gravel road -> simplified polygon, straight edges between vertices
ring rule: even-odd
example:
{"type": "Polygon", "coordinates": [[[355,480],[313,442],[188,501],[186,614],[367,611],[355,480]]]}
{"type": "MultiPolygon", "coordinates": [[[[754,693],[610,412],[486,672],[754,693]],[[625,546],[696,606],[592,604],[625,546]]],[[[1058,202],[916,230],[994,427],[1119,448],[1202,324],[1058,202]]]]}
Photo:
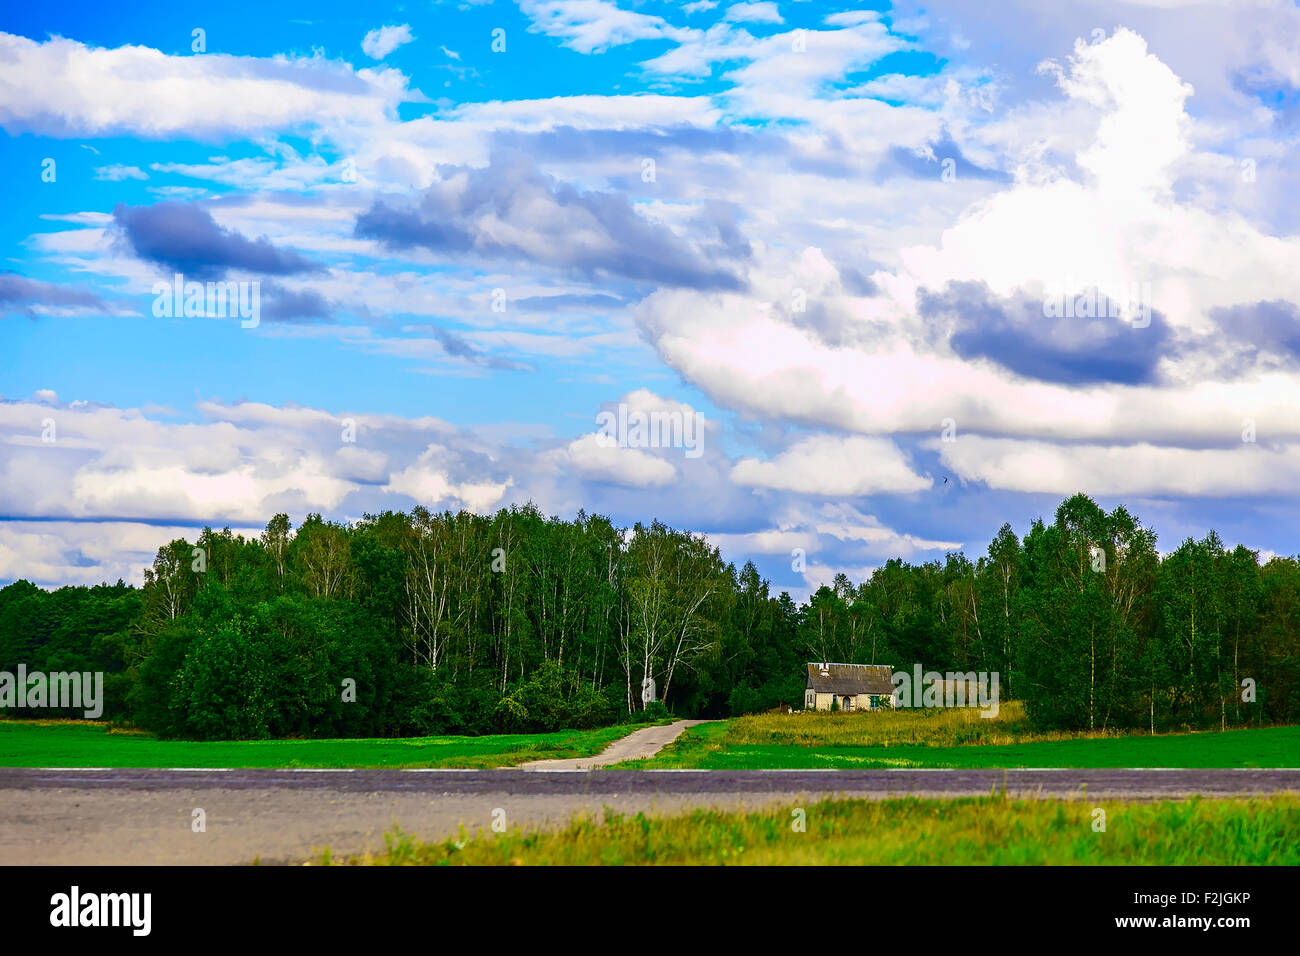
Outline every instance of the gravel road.
{"type": "Polygon", "coordinates": [[[503,811],[508,826],[558,826],[577,813],[600,814],[606,805],[620,812],[674,813],[701,807],[752,809],[775,805],[799,806],[823,797],[976,796],[1004,789],[1017,796],[1153,799],[1198,794],[1225,796],[1300,791],[1300,770],[951,770],[705,771],[357,770],[323,771],[249,769],[204,771],[144,769],[66,770],[0,768],[0,864],[221,864],[299,862],[328,844],[335,855],[383,849],[383,833],[396,823],[417,838],[438,839],[491,826],[494,811],[503,811]],[[193,833],[191,823],[196,807],[206,811],[206,832],[193,833]]]}

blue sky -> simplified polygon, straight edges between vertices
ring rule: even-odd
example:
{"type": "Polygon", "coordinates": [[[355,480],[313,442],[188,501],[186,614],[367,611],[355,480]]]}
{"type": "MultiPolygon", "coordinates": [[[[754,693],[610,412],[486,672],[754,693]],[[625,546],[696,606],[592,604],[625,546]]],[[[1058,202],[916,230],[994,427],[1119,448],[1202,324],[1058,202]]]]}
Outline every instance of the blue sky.
{"type": "Polygon", "coordinates": [[[495,508],[531,500],[551,514],[598,510],[625,524],[655,518],[710,534],[730,560],[754,559],[775,584],[801,597],[841,570],[859,581],[890,556],[926,561],[958,548],[978,556],[1005,519],[1019,532],[1075,490],[1127,506],[1158,531],[1162,549],[1211,528],[1264,553],[1294,554],[1300,469],[1300,248],[1295,147],[1300,124],[1300,11],[1294,3],[1083,2],[1047,13],[1033,3],[865,4],[497,0],[387,4],[33,5],[0,13],[0,161],[12,185],[0,231],[0,582],[26,577],[45,585],[135,579],[160,543],[208,524],[256,532],[275,511],[350,519],[385,508],[495,508]],[[258,324],[234,314],[157,315],[155,286],[175,276],[257,288],[258,324]],[[698,457],[677,438],[605,442],[596,416],[618,406],[668,422],[704,421],[698,457]]]}

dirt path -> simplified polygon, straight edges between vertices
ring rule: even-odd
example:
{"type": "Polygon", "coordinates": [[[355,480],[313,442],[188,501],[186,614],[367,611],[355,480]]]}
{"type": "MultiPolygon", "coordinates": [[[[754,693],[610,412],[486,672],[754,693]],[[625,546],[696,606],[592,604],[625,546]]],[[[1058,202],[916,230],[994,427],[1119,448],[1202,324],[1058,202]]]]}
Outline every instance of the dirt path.
{"type": "Polygon", "coordinates": [[[518,765],[520,769],[550,771],[589,770],[607,767],[628,760],[649,758],[653,756],[688,728],[708,721],[683,719],[668,725],[649,727],[635,732],[614,742],[603,752],[594,757],[532,761],[518,765]]]}

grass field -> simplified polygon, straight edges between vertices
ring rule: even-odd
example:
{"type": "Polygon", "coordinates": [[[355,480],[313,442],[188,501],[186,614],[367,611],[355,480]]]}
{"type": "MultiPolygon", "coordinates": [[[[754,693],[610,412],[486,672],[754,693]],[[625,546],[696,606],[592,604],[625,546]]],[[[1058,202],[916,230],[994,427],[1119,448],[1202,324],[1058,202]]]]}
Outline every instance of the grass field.
{"type": "MultiPolygon", "coordinates": [[[[695,726],[652,759],[619,764],[620,769],[655,768],[755,769],[950,767],[958,768],[1000,767],[1181,767],[1185,768],[1300,767],[1300,726],[1151,736],[1143,735],[1034,733],[1014,701],[995,719],[982,719],[975,710],[902,711],[895,713],[757,715],[695,726]]],[[[111,730],[96,722],[0,720],[0,766],[57,767],[271,767],[344,768],[355,767],[484,768],[510,766],[531,760],[591,756],[639,726],[550,733],[384,739],[329,739],[203,742],[163,741],[144,733],[111,730]]]]}
{"type": "MultiPolygon", "coordinates": [[[[556,832],[487,834],[439,843],[417,843],[399,831],[388,835],[386,853],[344,861],[348,863],[391,865],[498,865],[502,864],[617,865],[773,864],[778,865],[870,864],[875,865],[1300,865],[1300,797],[1277,797],[1247,800],[1201,800],[1140,803],[1011,800],[993,797],[952,800],[827,801],[806,806],[805,832],[795,832],[793,808],[744,814],[707,811],[665,818],[607,816],[604,821],[579,820],[556,832]],[[1105,832],[1094,831],[1096,807],[1105,810],[1105,832]]],[[[331,863],[327,852],[317,862],[331,863]]]]}
{"type": "Polygon", "coordinates": [[[397,768],[486,768],[508,766],[536,759],[592,756],[639,726],[618,726],[591,730],[470,737],[455,736],[387,739],[330,739],[197,742],[160,740],[150,734],[131,732],[109,732],[103,724],[77,721],[0,721],[0,767],[144,767],[239,768],[263,767],[342,768],[392,767],[397,768]]]}
{"type": "Polygon", "coordinates": [[[758,715],[696,726],[651,759],[620,764],[620,768],[772,769],[943,767],[966,768],[1044,768],[1177,767],[1181,768],[1300,767],[1300,726],[1159,735],[1037,733],[1028,725],[1018,701],[1004,704],[998,717],[987,720],[971,709],[900,711],[892,713],[815,713],[758,715]]]}

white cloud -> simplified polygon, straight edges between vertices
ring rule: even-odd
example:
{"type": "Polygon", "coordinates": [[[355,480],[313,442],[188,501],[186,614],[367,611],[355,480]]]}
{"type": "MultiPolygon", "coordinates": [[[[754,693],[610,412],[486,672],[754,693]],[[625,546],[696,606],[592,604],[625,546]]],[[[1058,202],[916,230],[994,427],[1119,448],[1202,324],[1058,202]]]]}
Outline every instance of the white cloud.
{"type": "Polygon", "coordinates": [[[415,38],[408,24],[385,26],[371,30],[364,36],[361,46],[366,55],[375,60],[381,60],[400,46],[412,42],[415,38]]]}
{"type": "Polygon", "coordinates": [[[1247,442],[1224,448],[1185,448],[1136,443],[1128,445],[1056,444],[1040,441],[967,437],[951,443],[932,442],[944,464],[966,480],[979,481],[999,490],[1066,495],[1082,490],[1092,495],[1236,496],[1241,495],[1292,495],[1300,481],[1300,444],[1290,443],[1273,446],[1247,442]]]}
{"type": "Polygon", "coordinates": [[[919,552],[930,551],[951,551],[962,547],[960,542],[924,538],[913,534],[900,532],[886,526],[877,518],[846,504],[825,503],[811,513],[807,519],[816,532],[842,541],[862,544],[866,553],[882,557],[900,557],[907,559],[919,552]]]}
{"type": "Polygon", "coordinates": [[[102,181],[119,182],[127,179],[140,180],[147,180],[149,175],[137,167],[118,164],[114,164],[104,167],[95,167],[95,179],[102,181]]]}
{"type": "Polygon", "coordinates": [[[789,589],[796,600],[804,600],[820,586],[829,585],[837,573],[846,573],[856,584],[868,578],[878,563],[897,556],[909,561],[919,555],[954,551],[962,547],[958,541],[928,539],[891,528],[875,517],[846,504],[828,502],[812,508],[801,506],[782,507],[774,516],[773,526],[750,533],[708,533],[708,541],[721,549],[725,558],[739,562],[756,555],[780,556],[790,560],[792,569],[801,575],[804,586],[789,589]]]}
{"type": "Polygon", "coordinates": [[[178,423],[151,418],[138,410],[79,403],[59,403],[47,393],[43,402],[0,401],[0,488],[0,509],[10,516],[109,520],[118,518],[203,523],[260,523],[276,512],[336,512],[355,500],[359,510],[381,506],[389,494],[402,496],[387,506],[408,507],[408,498],[428,506],[485,507],[500,497],[512,480],[501,466],[493,466],[481,441],[438,420],[378,415],[335,415],[316,409],[285,405],[199,403],[202,421],[178,423]],[[43,441],[45,419],[54,419],[53,441],[43,441]]]}
{"type": "Polygon", "coordinates": [[[661,17],[622,9],[607,0],[520,0],[520,10],[533,21],[532,30],[563,39],[565,46],[585,54],[602,52],[608,48],[646,39],[668,38],[682,40],[691,35],[691,31],[674,27],[661,17]]]}
{"type": "MultiPolygon", "coordinates": [[[[143,569],[151,565],[159,547],[172,540],[183,538],[194,541],[203,525],[161,525],[127,521],[108,521],[100,523],[57,521],[7,521],[0,524],[0,581],[25,579],[44,586],[111,584],[119,579],[138,587],[144,585],[143,569]]],[[[255,538],[261,527],[233,527],[232,532],[255,538]]]]}
{"type": "Polygon", "coordinates": [[[412,465],[392,474],[385,489],[412,498],[415,502],[433,510],[457,510],[464,509],[477,513],[486,513],[501,502],[502,497],[513,482],[509,480],[503,482],[465,481],[457,483],[449,475],[446,462],[456,458],[446,446],[432,443],[412,465]]]}
{"type": "Polygon", "coordinates": [[[562,453],[562,460],[567,467],[584,478],[636,488],[663,488],[677,479],[677,470],[671,463],[647,451],[637,448],[621,448],[603,441],[599,435],[588,434],[572,441],[562,453]]]}
{"type": "Polygon", "coordinates": [[[931,486],[931,480],[916,473],[896,445],[888,439],[858,436],[842,437],[819,435],[800,440],[769,461],[761,462],[753,458],[742,459],[732,468],[731,477],[735,483],[752,487],[828,496],[858,496],[878,493],[901,494],[922,490],[931,486]]]}
{"type": "MultiPolygon", "coordinates": [[[[1236,440],[1245,418],[1254,419],[1260,433],[1279,440],[1300,435],[1300,420],[1290,411],[1300,400],[1300,378],[1285,364],[1234,367],[1220,361],[1225,345],[1210,313],[1213,308],[1275,300],[1300,301],[1300,239],[1269,236],[1234,212],[1210,212],[1180,197],[1173,184],[1195,128],[1184,108],[1188,88],[1129,31],[1120,30],[1101,43],[1079,45],[1059,75],[1069,117],[1090,116],[1093,134],[1080,139],[1077,177],[1026,165],[1011,183],[971,206],[932,244],[905,247],[895,270],[870,270],[871,294],[853,289],[841,264],[816,248],[793,256],[787,246],[757,247],[746,293],[702,295],[659,291],[637,309],[637,321],[665,362],[723,406],[763,418],[868,434],[910,433],[936,436],[951,418],[959,435],[1115,444],[1221,445],[1236,440]],[[967,358],[952,349],[944,326],[917,313],[917,294],[958,281],[986,283],[995,295],[1022,295],[1039,302],[1051,288],[1077,290],[1093,283],[1122,299],[1129,283],[1150,282],[1152,303],[1177,347],[1163,349],[1148,378],[1132,381],[1069,382],[1027,377],[980,355],[967,358]],[[794,288],[806,294],[806,311],[791,306],[794,288]]],[[[1155,329],[1132,328],[1135,346],[1144,344],[1155,329]]]]}
{"type": "Polygon", "coordinates": [[[343,63],[320,58],[286,57],[267,59],[210,53],[199,56],[171,56],[141,45],[102,49],[57,36],[42,42],[0,32],[0,126],[12,135],[26,132],[55,137],[103,136],[190,137],[206,140],[228,138],[230,134],[293,128],[308,125],[326,128],[351,122],[376,125],[395,118],[398,103],[422,99],[407,88],[407,79],[394,69],[355,69],[343,63]]]}
{"type": "MultiPolygon", "coordinates": [[[[828,25],[837,26],[854,26],[879,20],[880,12],[873,10],[850,10],[827,15],[822,21],[828,25]]],[[[904,25],[894,22],[895,29],[901,32],[907,32],[903,27],[904,25]]]]}
{"type": "Polygon", "coordinates": [[[783,22],[778,5],[770,0],[758,0],[758,2],[743,2],[732,4],[726,11],[724,19],[736,22],[767,23],[778,24],[783,22]]]}

